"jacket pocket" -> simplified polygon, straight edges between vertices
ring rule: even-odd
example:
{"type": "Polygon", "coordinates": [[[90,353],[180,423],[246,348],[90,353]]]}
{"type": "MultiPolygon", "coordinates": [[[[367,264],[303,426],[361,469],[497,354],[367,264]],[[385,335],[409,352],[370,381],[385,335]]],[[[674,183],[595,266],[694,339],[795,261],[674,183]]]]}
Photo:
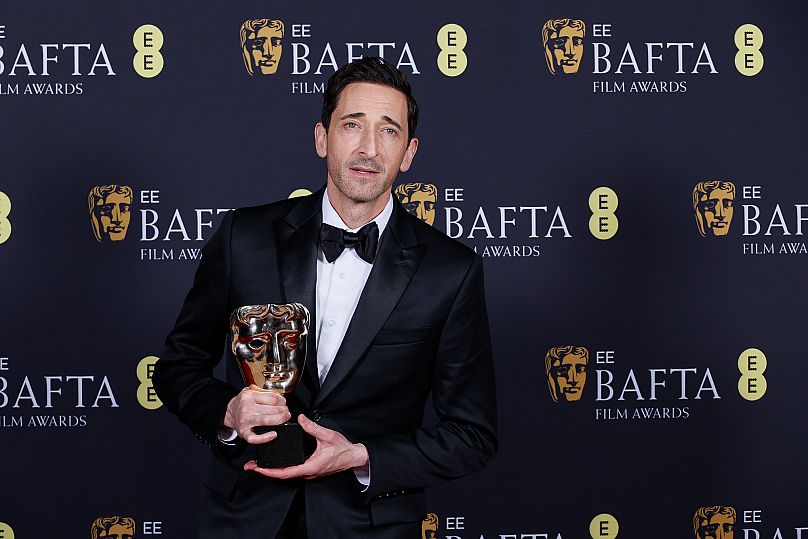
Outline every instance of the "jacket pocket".
{"type": "Polygon", "coordinates": [[[381,329],[372,343],[374,345],[414,344],[425,341],[428,337],[430,332],[431,327],[424,327],[420,328],[398,329],[381,329]]]}
{"type": "Polygon", "coordinates": [[[409,522],[422,521],[427,512],[426,509],[425,499],[423,491],[414,491],[387,497],[382,497],[371,500],[370,505],[370,509],[372,524],[375,526],[409,522]]]}

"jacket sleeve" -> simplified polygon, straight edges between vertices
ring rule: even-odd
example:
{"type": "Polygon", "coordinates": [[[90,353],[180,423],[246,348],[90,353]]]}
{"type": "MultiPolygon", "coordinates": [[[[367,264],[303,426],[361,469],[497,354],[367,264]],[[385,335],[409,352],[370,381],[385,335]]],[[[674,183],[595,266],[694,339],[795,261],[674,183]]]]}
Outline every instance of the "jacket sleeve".
{"type": "Polygon", "coordinates": [[[363,441],[368,451],[371,470],[370,487],[366,493],[370,498],[399,493],[411,489],[419,489],[467,475],[480,469],[493,457],[498,448],[496,433],[496,398],[490,334],[485,299],[482,260],[475,256],[460,286],[442,329],[435,356],[432,383],[432,403],[439,419],[438,424],[413,430],[409,432],[363,441]]]}
{"type": "Polygon", "coordinates": [[[215,442],[219,426],[231,398],[237,393],[236,389],[213,376],[213,369],[221,359],[228,329],[230,239],[234,212],[227,212],[220,226],[203,249],[201,258],[192,287],[186,297],[174,327],[167,337],[163,354],[156,365],[153,380],[156,393],[169,411],[177,415],[194,433],[201,440],[210,446],[215,442]]]}

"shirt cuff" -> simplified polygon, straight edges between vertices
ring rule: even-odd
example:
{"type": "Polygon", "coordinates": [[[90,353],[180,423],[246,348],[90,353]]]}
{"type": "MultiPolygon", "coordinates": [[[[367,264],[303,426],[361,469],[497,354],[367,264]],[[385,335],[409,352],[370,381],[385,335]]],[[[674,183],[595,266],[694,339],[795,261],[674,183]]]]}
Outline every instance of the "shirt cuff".
{"type": "Polygon", "coordinates": [[[364,487],[360,492],[365,492],[368,490],[370,482],[370,469],[369,464],[367,466],[359,468],[353,468],[352,470],[358,482],[362,484],[364,487]]]}
{"type": "Polygon", "coordinates": [[[229,427],[223,426],[219,428],[217,435],[218,440],[225,445],[233,446],[237,445],[235,441],[238,436],[236,431],[229,427]]]}

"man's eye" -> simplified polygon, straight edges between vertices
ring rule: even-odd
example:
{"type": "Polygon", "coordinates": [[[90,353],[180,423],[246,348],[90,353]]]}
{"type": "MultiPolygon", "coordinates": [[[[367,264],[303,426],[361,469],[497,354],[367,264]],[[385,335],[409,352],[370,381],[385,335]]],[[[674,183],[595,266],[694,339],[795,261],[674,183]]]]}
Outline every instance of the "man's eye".
{"type": "Polygon", "coordinates": [[[397,135],[398,133],[398,131],[394,128],[385,128],[384,131],[386,134],[393,135],[397,135]]]}
{"type": "Polygon", "coordinates": [[[120,206],[122,214],[123,213],[128,213],[130,210],[130,205],[128,204],[121,204],[120,206]]]}
{"type": "Polygon", "coordinates": [[[730,208],[734,206],[734,201],[728,199],[724,201],[724,207],[726,208],[730,208]]]}
{"type": "Polygon", "coordinates": [[[407,211],[411,213],[415,213],[416,212],[418,207],[418,203],[407,203],[403,205],[407,211]]]}
{"type": "Polygon", "coordinates": [[[262,348],[264,344],[263,340],[257,339],[253,339],[248,342],[248,347],[253,350],[258,350],[262,348]]]}
{"type": "Polygon", "coordinates": [[[583,38],[579,37],[577,37],[573,39],[573,42],[575,46],[581,46],[583,43],[583,38]]]}
{"type": "Polygon", "coordinates": [[[715,201],[706,201],[703,206],[705,210],[709,211],[713,211],[716,205],[715,201]]]}
{"type": "Polygon", "coordinates": [[[578,373],[582,373],[586,371],[586,366],[584,365],[579,365],[575,368],[578,373]]]}
{"type": "Polygon", "coordinates": [[[433,211],[435,207],[435,203],[430,201],[426,201],[428,202],[425,202],[425,206],[428,211],[433,211]]]}
{"type": "Polygon", "coordinates": [[[281,45],[281,43],[282,43],[280,38],[273,38],[271,41],[273,47],[277,47],[281,45]]]}
{"type": "Polygon", "coordinates": [[[357,123],[353,122],[347,122],[345,125],[346,128],[353,129],[359,127],[357,123]]]}
{"type": "Polygon", "coordinates": [[[559,49],[564,48],[566,38],[556,38],[551,41],[551,46],[554,48],[559,49]]]}
{"type": "Polygon", "coordinates": [[[253,40],[248,44],[250,48],[255,50],[263,48],[264,43],[264,39],[262,38],[258,38],[253,40]]]}
{"type": "Polygon", "coordinates": [[[110,204],[105,204],[100,206],[100,210],[102,214],[107,215],[112,213],[112,205],[110,204]]]}

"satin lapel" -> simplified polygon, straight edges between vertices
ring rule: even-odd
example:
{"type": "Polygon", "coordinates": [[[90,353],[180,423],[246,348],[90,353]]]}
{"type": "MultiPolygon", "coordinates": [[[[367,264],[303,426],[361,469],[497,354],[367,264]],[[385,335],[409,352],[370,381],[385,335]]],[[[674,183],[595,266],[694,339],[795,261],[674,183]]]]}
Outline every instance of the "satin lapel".
{"type": "Polygon", "coordinates": [[[374,264],[344,338],[313,406],[318,406],[338,387],[365,352],[397,304],[421,262],[424,253],[425,245],[419,245],[410,218],[398,202],[394,202],[394,210],[387,228],[383,234],[374,264]]]}
{"type": "Polygon", "coordinates": [[[276,229],[279,261],[286,302],[299,302],[307,307],[311,315],[310,324],[307,341],[307,356],[303,375],[308,376],[316,388],[319,384],[317,377],[316,328],[316,288],[318,236],[322,219],[321,212],[322,190],[303,199],[285,216],[276,229]]]}

